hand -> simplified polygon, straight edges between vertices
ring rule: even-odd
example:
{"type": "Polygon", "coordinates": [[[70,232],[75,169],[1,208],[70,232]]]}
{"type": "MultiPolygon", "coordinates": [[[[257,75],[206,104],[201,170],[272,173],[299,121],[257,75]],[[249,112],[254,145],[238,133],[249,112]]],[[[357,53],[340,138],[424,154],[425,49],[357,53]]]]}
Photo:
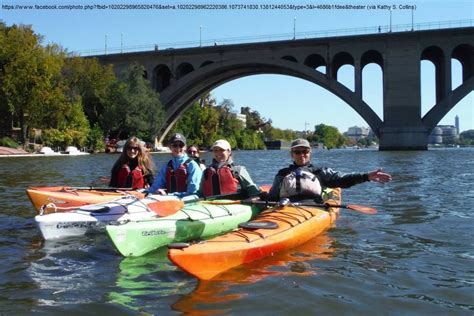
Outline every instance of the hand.
{"type": "Polygon", "coordinates": [[[386,173],[382,172],[382,168],[377,169],[368,173],[368,179],[371,181],[373,181],[381,183],[385,183],[391,181],[392,179],[391,175],[386,173]]]}
{"type": "Polygon", "coordinates": [[[163,189],[158,189],[157,192],[158,194],[163,195],[167,195],[166,191],[163,189]]]}

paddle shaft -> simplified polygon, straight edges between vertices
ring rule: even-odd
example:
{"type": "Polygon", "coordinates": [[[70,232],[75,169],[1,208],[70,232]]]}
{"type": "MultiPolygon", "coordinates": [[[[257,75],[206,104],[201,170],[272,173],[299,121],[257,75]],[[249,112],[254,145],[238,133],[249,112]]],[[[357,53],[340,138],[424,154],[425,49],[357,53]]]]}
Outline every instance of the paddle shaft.
{"type": "MultiPolygon", "coordinates": [[[[329,207],[349,209],[352,210],[367,214],[373,214],[377,213],[377,209],[365,206],[350,204],[332,204],[328,203],[328,204],[312,202],[289,202],[288,205],[295,206],[303,206],[320,207],[329,208],[329,207]]],[[[262,205],[275,206],[284,206],[279,203],[281,202],[271,201],[262,201],[242,200],[241,203],[244,204],[262,205]]]]}

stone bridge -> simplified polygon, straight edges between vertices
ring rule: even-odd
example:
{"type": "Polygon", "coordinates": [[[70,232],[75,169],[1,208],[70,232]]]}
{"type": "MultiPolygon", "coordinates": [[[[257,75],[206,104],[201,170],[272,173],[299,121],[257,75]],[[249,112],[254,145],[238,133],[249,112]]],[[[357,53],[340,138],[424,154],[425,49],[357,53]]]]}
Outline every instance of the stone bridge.
{"type": "MultiPolygon", "coordinates": [[[[177,49],[171,49],[95,56],[104,64],[112,63],[117,74],[134,61],[146,67],[145,75],[159,94],[166,111],[166,122],[159,137],[161,142],[183,112],[202,95],[227,82],[247,76],[262,74],[278,74],[296,77],[312,82],[330,91],[348,104],[364,119],[379,139],[381,150],[412,150],[427,149],[428,135],[437,124],[454,106],[474,89],[474,27],[415,31],[279,41],[177,49]],[[362,71],[365,66],[372,63],[379,65],[383,74],[383,118],[379,117],[362,98],[362,71]],[[420,69],[422,60],[430,60],[435,65],[436,103],[427,114],[421,117],[421,84],[420,69]],[[346,64],[354,66],[354,90],[349,89],[337,80],[337,71],[346,64]],[[463,83],[452,91],[451,60],[456,58],[462,66],[463,83]]],[[[319,105],[316,99],[313,105],[319,105]]]]}

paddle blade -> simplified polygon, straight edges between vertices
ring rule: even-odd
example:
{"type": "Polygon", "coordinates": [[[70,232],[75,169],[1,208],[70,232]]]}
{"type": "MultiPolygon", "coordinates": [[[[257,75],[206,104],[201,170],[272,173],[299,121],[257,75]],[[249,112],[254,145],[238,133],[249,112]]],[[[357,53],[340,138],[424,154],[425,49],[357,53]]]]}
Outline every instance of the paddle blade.
{"type": "Polygon", "coordinates": [[[377,213],[377,211],[375,208],[367,207],[368,206],[354,205],[350,204],[343,206],[347,209],[348,209],[362,213],[372,215],[377,213]]]}
{"type": "Polygon", "coordinates": [[[148,204],[149,209],[151,210],[158,215],[162,217],[167,216],[174,214],[179,210],[184,207],[184,202],[180,200],[165,200],[163,201],[158,201],[148,204]]]}
{"type": "Polygon", "coordinates": [[[262,185],[259,187],[260,191],[264,192],[268,192],[266,193],[270,192],[272,185],[270,184],[266,184],[262,185]]]}

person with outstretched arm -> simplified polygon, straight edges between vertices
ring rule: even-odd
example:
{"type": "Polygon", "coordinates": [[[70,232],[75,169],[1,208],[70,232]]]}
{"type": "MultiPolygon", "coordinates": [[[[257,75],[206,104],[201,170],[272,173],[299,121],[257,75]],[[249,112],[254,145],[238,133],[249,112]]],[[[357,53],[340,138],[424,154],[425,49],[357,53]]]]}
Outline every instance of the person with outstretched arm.
{"type": "Polygon", "coordinates": [[[391,181],[391,175],[383,172],[381,168],[367,173],[355,173],[343,174],[326,167],[316,167],[311,164],[311,158],[312,154],[309,142],[305,139],[297,139],[291,142],[290,152],[293,162],[289,167],[279,170],[275,178],[267,198],[273,201],[278,201],[283,198],[288,198],[293,202],[305,200],[311,200],[322,201],[321,195],[324,188],[347,188],[357,184],[369,181],[384,183],[391,181]]]}

